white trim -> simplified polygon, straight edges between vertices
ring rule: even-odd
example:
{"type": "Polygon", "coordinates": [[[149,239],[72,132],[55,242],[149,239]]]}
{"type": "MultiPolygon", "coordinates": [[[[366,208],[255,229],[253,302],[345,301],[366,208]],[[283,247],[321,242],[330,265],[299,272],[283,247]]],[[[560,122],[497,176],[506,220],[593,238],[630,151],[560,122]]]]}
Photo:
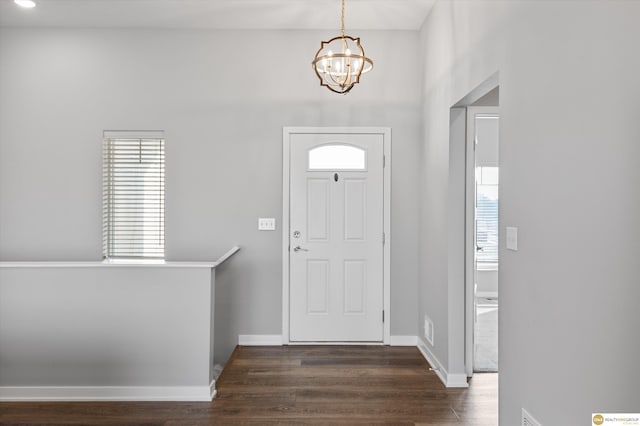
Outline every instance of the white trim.
{"type": "Polygon", "coordinates": [[[210,401],[212,401],[214,399],[217,394],[217,389],[216,391],[215,385],[217,378],[219,375],[218,373],[218,376],[210,382],[209,389],[210,401]]]}
{"type": "Polygon", "coordinates": [[[195,401],[212,401],[216,394],[214,379],[209,386],[103,386],[96,387],[88,386],[36,386],[0,387],[0,401],[195,401]]]}
{"type": "Polygon", "coordinates": [[[217,264],[215,265],[218,266],[223,263],[235,254],[240,250],[240,246],[235,245],[237,246],[234,246],[214,262],[217,264]]]}
{"type": "Polygon", "coordinates": [[[290,302],[289,304],[290,262],[290,239],[289,239],[290,225],[290,136],[291,129],[283,127],[283,188],[282,193],[283,203],[282,226],[282,277],[283,281],[282,290],[282,343],[289,342],[289,310],[290,302]]]}
{"type": "Polygon", "coordinates": [[[234,246],[217,260],[212,262],[206,261],[172,261],[145,259],[109,259],[101,261],[0,261],[0,268],[86,268],[109,267],[152,267],[185,268],[215,268],[221,264],[240,250],[240,246],[234,246]]]}
{"type": "Polygon", "coordinates": [[[207,268],[211,269],[218,266],[218,262],[197,262],[155,261],[145,261],[135,260],[129,261],[119,260],[117,261],[112,260],[108,261],[16,261],[4,261],[0,262],[0,268],[119,268],[123,267],[127,268],[131,267],[140,268],[156,268],[160,267],[165,268],[207,268]]]}
{"type": "Polygon", "coordinates": [[[290,283],[289,270],[289,240],[290,212],[289,208],[290,198],[290,135],[295,134],[312,134],[317,133],[332,134],[383,134],[383,151],[385,159],[385,165],[383,169],[383,231],[385,235],[385,243],[383,247],[383,307],[385,314],[385,320],[383,324],[383,344],[390,344],[391,306],[390,302],[391,294],[390,284],[391,280],[391,223],[391,146],[392,142],[391,133],[391,128],[387,127],[283,127],[283,192],[282,241],[282,274],[283,278],[282,295],[282,343],[291,344],[289,337],[289,287],[290,283]]]}
{"type": "Polygon", "coordinates": [[[447,373],[447,378],[446,387],[451,388],[468,388],[469,386],[466,374],[455,374],[447,373]]]}
{"type": "Polygon", "coordinates": [[[433,370],[442,382],[447,388],[468,388],[468,384],[466,374],[450,374],[429,348],[427,344],[419,337],[417,337],[418,343],[417,347],[418,349],[426,360],[431,366],[433,370]]]}
{"type": "Polygon", "coordinates": [[[464,249],[465,275],[465,311],[464,315],[465,321],[465,370],[468,377],[472,377],[474,369],[474,360],[475,338],[474,333],[475,311],[474,307],[475,299],[476,267],[475,269],[475,251],[476,247],[475,236],[475,200],[476,196],[475,189],[475,141],[472,129],[474,123],[469,108],[465,108],[466,120],[465,132],[466,136],[464,141],[465,151],[465,241],[464,249]]]}
{"type": "Polygon", "coordinates": [[[465,309],[464,315],[465,321],[465,345],[464,363],[467,377],[473,377],[473,372],[475,345],[474,325],[475,319],[475,313],[476,269],[476,263],[475,254],[476,250],[475,227],[475,211],[476,188],[475,181],[476,167],[476,156],[473,113],[468,106],[465,110],[466,117],[465,138],[464,144],[465,148],[465,177],[464,234],[464,253],[465,271],[464,275],[465,287],[465,309]]]}
{"type": "Polygon", "coordinates": [[[428,349],[427,345],[421,338],[417,337],[418,343],[417,347],[420,352],[436,374],[445,386],[447,382],[446,375],[446,370],[439,361],[435,355],[428,349]]]}
{"type": "Polygon", "coordinates": [[[405,336],[401,335],[393,335],[395,336],[390,336],[389,341],[389,346],[405,346],[416,347],[418,344],[418,340],[417,336],[413,336],[409,335],[405,336]]]}
{"type": "Polygon", "coordinates": [[[283,335],[239,335],[238,340],[238,345],[243,346],[283,346],[283,335]]]}
{"type": "Polygon", "coordinates": [[[383,326],[383,343],[390,344],[391,308],[391,261],[391,245],[392,241],[391,224],[391,183],[392,161],[391,151],[392,139],[391,128],[380,128],[379,130],[383,135],[384,160],[383,175],[383,183],[384,211],[383,224],[385,236],[385,240],[383,248],[384,257],[383,266],[383,300],[385,316],[385,320],[383,326]]]}
{"type": "Polygon", "coordinates": [[[363,345],[370,346],[381,346],[386,345],[379,341],[293,341],[285,344],[291,346],[359,346],[363,345]]]}
{"type": "Polygon", "coordinates": [[[499,71],[495,71],[492,75],[482,82],[477,86],[470,92],[456,103],[452,108],[461,107],[466,107],[471,105],[480,99],[494,89],[499,86],[499,71]]]}

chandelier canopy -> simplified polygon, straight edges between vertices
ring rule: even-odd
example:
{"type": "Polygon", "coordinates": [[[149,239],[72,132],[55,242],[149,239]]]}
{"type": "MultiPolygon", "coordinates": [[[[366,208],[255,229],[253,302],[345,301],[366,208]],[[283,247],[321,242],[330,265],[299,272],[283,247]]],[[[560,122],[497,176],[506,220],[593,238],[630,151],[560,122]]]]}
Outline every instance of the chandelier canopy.
{"type": "Polygon", "coordinates": [[[370,71],[373,67],[373,61],[369,58],[365,56],[364,50],[360,42],[360,38],[345,35],[344,22],[344,0],[341,0],[341,35],[333,38],[327,41],[322,41],[320,48],[317,52],[313,61],[312,65],[316,74],[320,80],[321,85],[336,93],[345,94],[349,92],[359,81],[362,74],[370,71]]]}

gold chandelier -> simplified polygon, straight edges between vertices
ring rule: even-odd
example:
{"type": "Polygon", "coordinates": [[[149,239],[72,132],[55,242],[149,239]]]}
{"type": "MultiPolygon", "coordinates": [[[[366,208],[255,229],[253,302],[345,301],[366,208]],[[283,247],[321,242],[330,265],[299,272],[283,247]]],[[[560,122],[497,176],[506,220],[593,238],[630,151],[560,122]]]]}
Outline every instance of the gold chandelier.
{"type": "Polygon", "coordinates": [[[333,38],[328,41],[322,41],[320,49],[318,50],[312,63],[313,68],[320,81],[321,86],[325,86],[330,90],[337,93],[346,94],[358,83],[362,74],[371,70],[373,66],[373,62],[370,58],[366,57],[359,38],[345,35],[344,22],[344,0],[341,0],[341,35],[333,38]]]}

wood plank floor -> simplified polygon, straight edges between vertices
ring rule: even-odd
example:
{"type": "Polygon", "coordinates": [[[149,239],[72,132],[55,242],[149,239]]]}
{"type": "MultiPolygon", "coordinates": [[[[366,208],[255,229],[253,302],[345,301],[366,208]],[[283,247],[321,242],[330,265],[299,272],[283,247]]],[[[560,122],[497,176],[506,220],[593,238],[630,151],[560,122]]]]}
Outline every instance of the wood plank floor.
{"type": "Polygon", "coordinates": [[[345,425],[453,425],[494,426],[498,424],[498,374],[476,374],[468,389],[446,389],[429,367],[416,348],[377,346],[285,346],[281,347],[237,347],[217,383],[218,395],[212,403],[182,403],[110,402],[0,403],[0,425],[295,425],[299,424],[320,425],[340,424],[345,425]]]}

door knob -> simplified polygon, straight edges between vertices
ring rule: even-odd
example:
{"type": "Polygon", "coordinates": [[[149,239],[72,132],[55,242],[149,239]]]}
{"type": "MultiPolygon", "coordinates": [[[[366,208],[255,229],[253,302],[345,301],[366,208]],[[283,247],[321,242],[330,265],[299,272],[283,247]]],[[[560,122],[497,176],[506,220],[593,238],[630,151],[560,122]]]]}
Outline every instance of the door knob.
{"type": "Polygon", "coordinates": [[[301,246],[297,246],[292,249],[296,252],[301,251],[307,251],[307,252],[310,250],[300,247],[301,246]]]}

